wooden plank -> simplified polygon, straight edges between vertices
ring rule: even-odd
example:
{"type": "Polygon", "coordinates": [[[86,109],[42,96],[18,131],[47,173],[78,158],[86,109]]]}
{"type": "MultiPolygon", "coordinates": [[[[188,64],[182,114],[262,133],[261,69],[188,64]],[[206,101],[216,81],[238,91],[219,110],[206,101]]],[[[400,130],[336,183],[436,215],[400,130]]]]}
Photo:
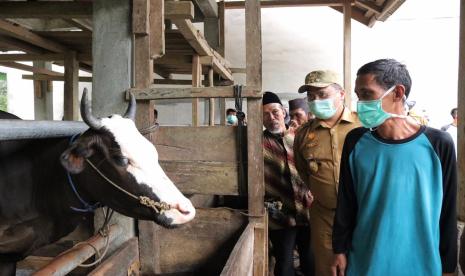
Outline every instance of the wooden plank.
{"type": "Polygon", "coordinates": [[[218,4],[218,14],[219,34],[219,45],[217,50],[220,55],[224,57],[225,55],[225,2],[221,0],[218,4]]]}
{"type": "Polygon", "coordinates": [[[64,76],[63,73],[57,72],[42,68],[39,68],[24,64],[15,62],[0,62],[0,66],[3,66],[16,69],[35,73],[47,75],[52,76],[64,76]]]}
{"type": "MultiPolygon", "coordinates": [[[[63,61],[64,59],[64,54],[0,54],[0,61],[63,61]]],[[[78,54],[77,57],[78,60],[84,60],[89,61],[91,60],[91,56],[87,54],[78,54]]]]}
{"type": "Polygon", "coordinates": [[[238,184],[238,166],[237,162],[223,162],[201,161],[181,161],[160,161],[161,166],[167,175],[181,192],[185,194],[223,195],[239,195],[238,184]]]}
{"type": "MultiPolygon", "coordinates": [[[[215,100],[214,98],[210,98],[209,101],[209,124],[210,126],[214,126],[215,124],[215,100]]],[[[214,72],[212,68],[210,68],[208,74],[209,87],[214,87],[214,72]]]]}
{"type": "MultiPolygon", "coordinates": [[[[307,6],[342,6],[341,0],[260,0],[260,4],[262,8],[284,7],[307,6]]],[[[225,1],[225,9],[244,9],[246,1],[225,1]]]]}
{"type": "Polygon", "coordinates": [[[457,164],[458,172],[458,192],[457,199],[458,219],[465,222],[465,201],[461,199],[465,198],[465,133],[464,129],[465,119],[465,82],[463,81],[465,78],[465,2],[461,0],[460,9],[460,24],[459,47],[459,56],[458,79],[458,116],[457,139],[457,150],[458,166],[457,164]]]}
{"type": "Polygon", "coordinates": [[[42,37],[32,32],[25,28],[18,26],[16,26],[9,22],[4,20],[0,20],[0,34],[4,34],[27,42],[53,52],[66,52],[68,49],[62,45],[51,40],[42,37]]]}
{"type": "MultiPolygon", "coordinates": [[[[366,17],[365,18],[364,12],[363,12],[359,9],[353,6],[352,5],[351,18],[365,25],[370,27],[370,18],[366,17]]],[[[331,8],[340,12],[341,13],[343,13],[343,7],[341,6],[331,6],[331,8]]]]}
{"type": "Polygon", "coordinates": [[[194,0],[201,12],[205,18],[217,18],[218,16],[218,6],[215,0],[194,0]]]}
{"type": "Polygon", "coordinates": [[[133,0],[132,3],[132,31],[134,34],[143,35],[148,35],[150,31],[150,22],[149,18],[150,14],[150,4],[149,0],[133,0]]]}
{"type": "Polygon", "coordinates": [[[87,275],[92,276],[117,275],[134,275],[128,272],[135,272],[138,276],[139,272],[139,253],[138,240],[135,236],[127,241],[117,250],[101,264],[87,275]]]}
{"type": "Polygon", "coordinates": [[[154,272],[161,274],[195,272],[196,275],[219,275],[234,245],[245,227],[246,221],[246,217],[238,212],[218,208],[216,209],[196,209],[196,216],[193,221],[181,227],[173,229],[166,229],[156,225],[157,246],[155,247],[159,253],[158,264],[159,270],[154,272]]]}
{"type": "Polygon", "coordinates": [[[192,20],[194,17],[194,6],[192,2],[188,1],[166,1],[165,6],[165,12],[164,14],[166,19],[172,20],[173,19],[188,19],[192,20]]]}
{"type": "Polygon", "coordinates": [[[192,47],[199,55],[203,56],[212,55],[210,47],[205,39],[199,31],[198,31],[190,20],[172,20],[172,23],[174,23],[185,38],[192,47]]]}
{"type": "MultiPolygon", "coordinates": [[[[248,167],[247,171],[248,179],[248,213],[253,216],[249,218],[251,222],[260,223],[266,214],[264,208],[264,196],[265,192],[264,181],[264,170],[262,140],[262,103],[260,99],[248,99],[247,104],[248,123],[247,126],[247,139],[248,167]]],[[[261,4],[259,0],[246,0],[245,7],[246,37],[246,85],[262,90],[262,65],[261,22],[261,4]]],[[[266,233],[267,229],[263,228],[255,228],[254,233],[253,275],[258,276],[265,276],[267,271],[266,262],[267,257],[266,252],[266,233]]]]}
{"type": "Polygon", "coordinates": [[[160,161],[198,161],[221,162],[237,162],[236,135],[236,127],[230,126],[224,126],[184,127],[175,127],[161,126],[154,134],[152,142],[156,147],[158,152],[160,161]]]}
{"type": "Polygon", "coordinates": [[[156,225],[153,221],[138,220],[139,234],[139,249],[140,259],[141,275],[155,275],[156,271],[160,271],[159,262],[159,254],[160,252],[158,239],[156,229],[156,225]]]}
{"type": "Polygon", "coordinates": [[[226,264],[220,275],[221,276],[234,276],[238,275],[251,276],[253,275],[253,260],[254,238],[254,223],[249,223],[247,227],[242,234],[239,239],[230,255],[226,264]]]}
{"type": "Polygon", "coordinates": [[[382,8],[378,6],[373,2],[371,2],[363,0],[355,0],[355,4],[360,6],[374,13],[379,15],[382,11],[382,8]]]}
{"type": "Polygon", "coordinates": [[[76,56],[76,52],[72,51],[65,54],[64,69],[64,120],[77,121],[79,118],[79,110],[78,106],[79,102],[78,79],[79,75],[79,65],[76,56]]]}
{"type": "MultiPolygon", "coordinates": [[[[234,98],[234,91],[232,86],[217,86],[215,87],[203,87],[195,88],[197,87],[187,88],[173,88],[157,87],[142,89],[130,89],[126,92],[133,92],[137,100],[148,100],[171,99],[200,98],[234,98]]],[[[244,98],[253,99],[257,99],[261,100],[262,95],[261,91],[260,91],[255,88],[247,87],[243,87],[242,96],[244,98]]],[[[128,95],[127,93],[127,97],[129,100],[128,95]]]]}
{"type": "Polygon", "coordinates": [[[351,4],[352,0],[344,0],[344,4],[343,9],[344,12],[343,17],[343,39],[344,43],[343,48],[343,73],[344,77],[343,82],[344,82],[345,98],[344,97],[345,105],[350,109],[352,109],[352,98],[351,75],[351,23],[352,9],[351,4]]]}
{"type": "Polygon", "coordinates": [[[28,43],[8,36],[2,35],[0,33],[0,47],[8,50],[21,51],[32,54],[42,54],[47,52],[47,51],[39,47],[37,47],[28,43]]]}
{"type": "Polygon", "coordinates": [[[165,53],[165,35],[164,31],[165,27],[164,19],[165,1],[163,0],[150,0],[150,55],[153,60],[164,55],[165,53]]]}
{"type": "Polygon", "coordinates": [[[0,61],[49,61],[64,60],[64,55],[62,54],[0,54],[0,61]]]}
{"type": "Polygon", "coordinates": [[[224,98],[220,98],[220,125],[225,126],[226,124],[226,99],[224,98]]]}
{"type": "MultiPolygon", "coordinates": [[[[192,61],[192,86],[195,87],[199,87],[201,86],[202,76],[202,69],[199,55],[194,55],[192,61]]],[[[192,126],[198,126],[200,125],[199,112],[199,98],[193,98],[192,101],[192,126]]]]}
{"type": "MultiPolygon", "coordinates": [[[[47,81],[64,81],[66,77],[62,76],[53,76],[41,74],[35,74],[33,75],[22,75],[22,79],[28,80],[47,81]]],[[[92,77],[79,77],[78,80],[80,82],[92,82],[92,77]]]]}
{"type": "Polygon", "coordinates": [[[65,21],[74,26],[84,31],[92,32],[93,30],[92,20],[83,18],[83,19],[72,18],[70,19],[64,19],[65,21]]]}
{"type": "Polygon", "coordinates": [[[76,2],[60,1],[55,1],[51,4],[46,2],[10,2],[4,1],[0,3],[0,18],[72,18],[88,18],[92,17],[92,2],[80,1],[76,2]]]}
{"type": "MultiPolygon", "coordinates": [[[[164,54],[165,50],[164,35],[163,31],[164,25],[163,15],[164,9],[164,0],[153,0],[149,2],[149,35],[136,34],[134,42],[135,84],[135,88],[145,88],[149,86],[153,79],[152,72],[154,69],[153,59],[164,54]]],[[[139,221],[140,255],[140,270],[142,275],[153,275],[156,267],[153,251],[154,250],[155,242],[153,222],[143,221],[139,221]]],[[[154,120],[154,116],[153,112],[154,106],[154,101],[145,101],[137,103],[136,125],[140,128],[144,128],[152,124],[154,120]]],[[[150,140],[154,138],[152,134],[145,135],[150,140]]]]}

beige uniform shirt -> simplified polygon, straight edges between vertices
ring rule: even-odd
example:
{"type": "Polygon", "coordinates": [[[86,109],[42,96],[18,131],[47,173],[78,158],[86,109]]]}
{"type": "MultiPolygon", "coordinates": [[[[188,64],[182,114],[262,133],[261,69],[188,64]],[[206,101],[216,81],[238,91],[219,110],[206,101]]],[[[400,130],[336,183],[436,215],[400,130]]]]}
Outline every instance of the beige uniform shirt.
{"type": "Polygon", "coordinates": [[[339,181],[339,170],[342,151],[345,138],[348,132],[354,128],[359,127],[360,123],[355,112],[351,112],[348,108],[344,108],[342,115],[338,122],[331,128],[321,120],[315,119],[308,122],[300,127],[295,138],[294,145],[295,165],[301,177],[309,187],[314,196],[314,203],[331,210],[336,208],[337,200],[337,192],[339,181]]]}

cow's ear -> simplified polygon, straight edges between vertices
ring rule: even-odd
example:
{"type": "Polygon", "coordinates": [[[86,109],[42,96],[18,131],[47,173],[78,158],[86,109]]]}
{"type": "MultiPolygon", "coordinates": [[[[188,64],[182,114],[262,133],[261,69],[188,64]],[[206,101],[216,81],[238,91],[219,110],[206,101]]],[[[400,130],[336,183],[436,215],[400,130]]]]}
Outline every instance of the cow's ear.
{"type": "Polygon", "coordinates": [[[78,144],[77,145],[73,145],[64,152],[61,156],[61,163],[67,171],[73,174],[81,173],[84,168],[85,164],[84,165],[85,159],[91,156],[93,152],[93,150],[89,148],[85,148],[78,144]]]}

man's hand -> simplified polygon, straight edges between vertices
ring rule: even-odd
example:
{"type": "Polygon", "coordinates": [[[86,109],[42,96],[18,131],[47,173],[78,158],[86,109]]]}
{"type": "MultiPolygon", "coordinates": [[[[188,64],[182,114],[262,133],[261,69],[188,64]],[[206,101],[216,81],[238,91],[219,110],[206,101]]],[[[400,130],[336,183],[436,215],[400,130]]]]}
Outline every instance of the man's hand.
{"type": "Polygon", "coordinates": [[[314,200],[314,197],[310,190],[309,190],[304,194],[303,201],[304,205],[306,208],[310,208],[314,200]]]}
{"type": "Polygon", "coordinates": [[[334,260],[332,266],[331,265],[332,276],[344,276],[347,264],[347,260],[345,254],[335,254],[334,256],[334,260]]]}

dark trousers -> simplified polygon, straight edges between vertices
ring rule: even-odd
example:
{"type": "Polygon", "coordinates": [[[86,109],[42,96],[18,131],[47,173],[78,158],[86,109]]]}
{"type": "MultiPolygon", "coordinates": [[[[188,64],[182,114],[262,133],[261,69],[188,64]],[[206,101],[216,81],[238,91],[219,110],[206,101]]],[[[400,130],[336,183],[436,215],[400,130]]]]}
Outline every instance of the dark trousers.
{"type": "Polygon", "coordinates": [[[276,230],[269,230],[269,237],[273,246],[272,253],[276,260],[274,271],[274,276],[295,276],[293,257],[294,250],[296,247],[299,254],[300,266],[302,273],[306,276],[314,276],[314,265],[313,254],[311,250],[310,237],[310,226],[297,226],[294,227],[276,230]]]}

